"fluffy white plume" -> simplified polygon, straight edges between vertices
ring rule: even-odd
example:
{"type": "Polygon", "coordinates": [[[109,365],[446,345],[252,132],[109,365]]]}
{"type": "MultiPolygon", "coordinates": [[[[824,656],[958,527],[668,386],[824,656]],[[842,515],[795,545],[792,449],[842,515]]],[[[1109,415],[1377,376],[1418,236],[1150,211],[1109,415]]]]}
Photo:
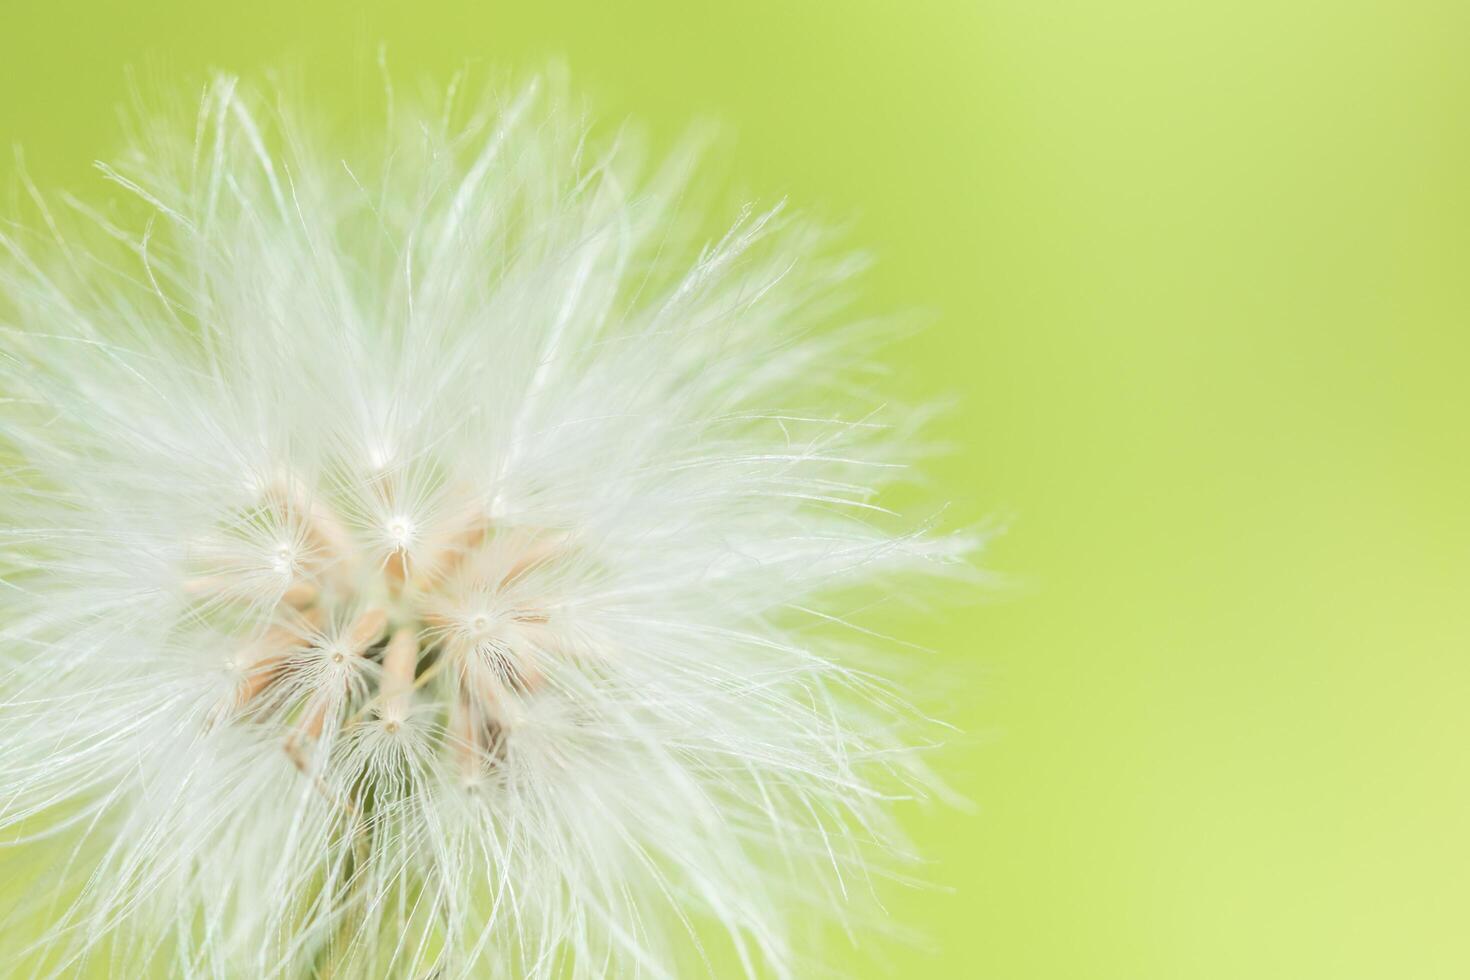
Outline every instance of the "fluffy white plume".
{"type": "Polygon", "coordinates": [[[725,236],[701,248],[690,200],[691,151],[645,169],[626,139],[598,148],[554,80],[457,110],[450,101],[398,107],[368,148],[333,149],[322,128],[224,78],[208,88],[194,122],[149,124],[105,175],[127,192],[109,208],[32,195],[37,219],[0,237],[0,818],[16,881],[27,853],[49,846],[11,923],[44,921],[32,952],[42,973],[232,977],[674,977],[726,956],[754,975],[803,973],[794,923],[841,913],[862,875],[896,847],[887,801],[920,781],[907,710],[858,666],[840,610],[916,574],[954,567],[967,542],[902,525],[873,501],[913,452],[910,428],[879,424],[854,364],[861,328],[841,327],[842,285],[861,264],[779,209],[743,213],[725,236]]]}

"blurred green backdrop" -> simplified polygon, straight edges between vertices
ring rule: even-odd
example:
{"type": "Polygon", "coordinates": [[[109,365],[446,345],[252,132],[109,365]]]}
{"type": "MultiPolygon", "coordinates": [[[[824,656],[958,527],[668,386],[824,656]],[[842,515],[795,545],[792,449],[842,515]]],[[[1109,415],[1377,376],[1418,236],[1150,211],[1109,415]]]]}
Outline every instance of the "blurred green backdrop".
{"type": "Polygon", "coordinates": [[[959,522],[1003,511],[1017,520],[988,561],[1027,580],[1025,590],[909,630],[934,648],[939,710],[970,733],[944,766],[978,813],[933,809],[908,818],[934,862],[923,874],[954,891],[890,891],[893,916],[928,933],[933,950],[886,944],[831,953],[837,975],[1012,978],[1470,977],[1470,381],[1470,137],[1470,6],[1459,2],[874,2],[416,2],[4,2],[0,4],[0,141],[21,143],[41,184],[102,190],[88,163],[115,148],[126,64],[189,72],[302,60],[326,98],[345,99],[383,39],[396,74],[447,73],[467,59],[529,68],[562,54],[603,117],[640,116],[665,138],[696,114],[726,120],[737,135],[729,170],[765,198],[783,193],[832,217],[858,216],[853,238],[880,256],[868,302],[876,309],[929,308],[936,325],[894,351],[900,393],[958,392],[961,406],[939,428],[959,449],[932,469],[959,522]]]}

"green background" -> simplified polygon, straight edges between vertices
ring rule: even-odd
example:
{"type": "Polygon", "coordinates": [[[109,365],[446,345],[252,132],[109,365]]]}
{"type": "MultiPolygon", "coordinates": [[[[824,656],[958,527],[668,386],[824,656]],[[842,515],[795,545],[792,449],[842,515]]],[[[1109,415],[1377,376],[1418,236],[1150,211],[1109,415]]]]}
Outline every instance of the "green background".
{"type": "Polygon", "coordinates": [[[957,393],[960,405],[938,428],[958,449],[931,469],[958,522],[1005,512],[1015,522],[986,560],[1024,586],[910,630],[911,638],[941,649],[932,676],[948,695],[940,710],[969,733],[943,767],[978,809],[912,812],[908,823],[933,860],[923,875],[952,889],[889,892],[893,916],[930,934],[934,951],[891,944],[830,954],[838,975],[1028,978],[1445,978],[1470,976],[1470,418],[1467,247],[1470,243],[1470,5],[1420,2],[950,2],[378,3],[0,2],[0,141],[21,143],[40,183],[102,192],[87,164],[116,148],[124,65],[247,69],[296,57],[327,98],[343,100],[383,39],[396,74],[445,76],[465,58],[526,68],[562,54],[603,117],[640,116],[664,139],[695,115],[723,119],[737,135],[727,168],[753,190],[857,219],[852,238],[879,255],[867,304],[933,310],[934,326],[893,351],[900,394],[957,393]]]}

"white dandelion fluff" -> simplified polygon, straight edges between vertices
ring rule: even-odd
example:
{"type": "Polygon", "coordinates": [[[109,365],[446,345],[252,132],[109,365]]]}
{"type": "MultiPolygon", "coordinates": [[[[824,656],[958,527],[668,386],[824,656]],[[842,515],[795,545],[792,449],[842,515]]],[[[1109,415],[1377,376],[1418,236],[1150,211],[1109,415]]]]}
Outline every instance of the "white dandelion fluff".
{"type": "Polygon", "coordinates": [[[0,824],[8,856],[50,846],[30,885],[46,896],[11,913],[34,916],[37,972],[208,977],[675,977],[727,956],[751,975],[800,973],[799,922],[842,913],[866,872],[897,847],[888,801],[922,781],[903,705],[857,665],[839,601],[953,567],[971,542],[902,524],[873,501],[913,453],[910,427],[879,422],[854,361],[859,328],[841,328],[844,285],[859,265],[782,208],[742,213],[728,233],[701,248],[688,202],[692,152],[644,168],[630,139],[597,144],[555,80],[457,110],[451,99],[397,107],[370,147],[345,150],[285,104],[223,79],[210,86],[191,125],[149,124],[105,175],[127,193],[109,207],[30,194],[38,219],[0,234],[0,824]]]}

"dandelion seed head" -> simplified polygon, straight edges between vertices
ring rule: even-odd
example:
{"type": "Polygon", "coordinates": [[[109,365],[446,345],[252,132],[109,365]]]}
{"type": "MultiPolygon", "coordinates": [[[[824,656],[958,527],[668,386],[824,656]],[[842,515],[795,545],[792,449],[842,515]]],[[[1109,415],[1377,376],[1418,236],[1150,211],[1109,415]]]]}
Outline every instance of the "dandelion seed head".
{"type": "Polygon", "coordinates": [[[630,139],[598,141],[556,76],[504,96],[401,104],[367,144],[336,145],[297,106],[223,77],[209,87],[195,120],[150,122],[105,175],[132,204],[112,211],[77,200],[69,223],[45,210],[37,232],[0,232],[0,695],[0,830],[19,838],[48,827],[75,855],[34,947],[55,976],[104,961],[116,975],[441,977],[686,976],[722,955],[751,975],[798,976],[811,950],[790,923],[858,913],[856,895],[908,855],[890,805],[934,785],[915,749],[924,721],[873,674],[875,635],[847,622],[854,610],[961,569],[975,542],[891,515],[877,503],[919,447],[916,411],[880,423],[862,373],[862,331],[842,323],[854,263],[818,228],[778,207],[747,211],[709,241],[685,205],[698,181],[693,143],[649,167],[630,139]]]}

